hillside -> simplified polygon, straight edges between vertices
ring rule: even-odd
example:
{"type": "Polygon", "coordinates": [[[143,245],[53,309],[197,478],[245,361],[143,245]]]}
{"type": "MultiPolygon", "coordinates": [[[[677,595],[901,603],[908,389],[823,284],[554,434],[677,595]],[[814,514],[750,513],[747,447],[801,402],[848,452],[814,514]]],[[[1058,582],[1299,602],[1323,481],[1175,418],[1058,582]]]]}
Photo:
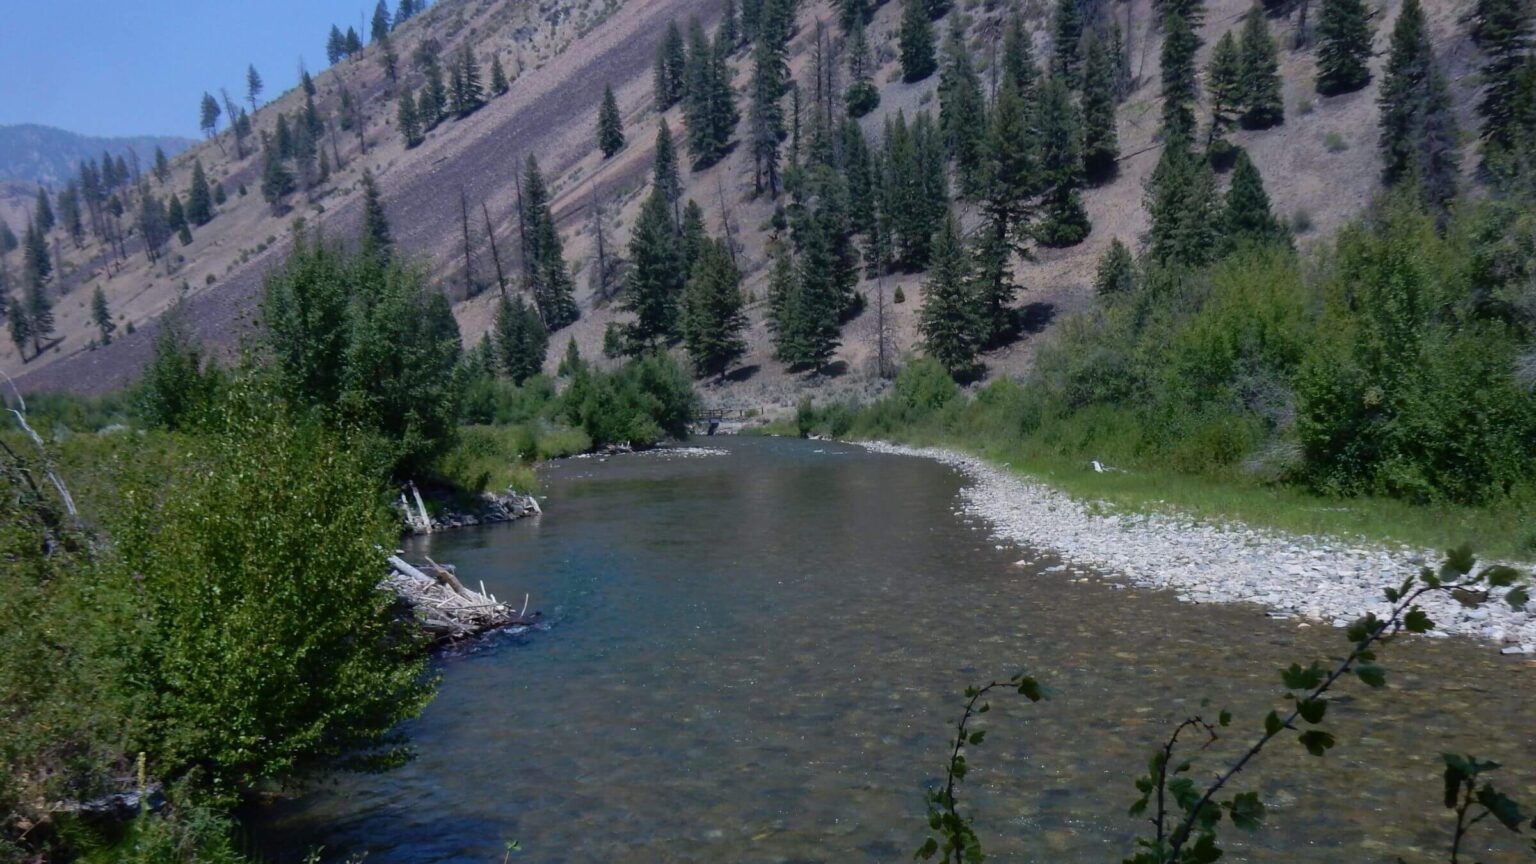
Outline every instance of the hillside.
{"type": "Polygon", "coordinates": [[[81,160],[98,157],[104,152],[148,165],[157,146],[171,157],[195,145],[197,141],[177,136],[151,136],[105,137],[89,136],[51,127],[33,124],[0,126],[0,182],[13,181],[34,186],[41,184],[57,189],[77,172],[81,160]]]}
{"type": "MultiPolygon", "coordinates": [[[[320,110],[334,115],[343,85],[364,104],[364,133],[331,141],[342,167],[290,212],[276,214],[258,196],[260,157],[234,158],[229,134],[177,158],[168,188],[185,190],[196,158],[231,197],[187,248],[172,240],[169,259],[153,267],[137,247],[120,263],[89,241],[80,249],[63,240],[64,262],[55,285],[59,342],[26,364],[9,343],[0,347],[0,367],[30,388],[99,392],[128,384],[147,356],[157,317],[184,296],[196,336],[230,350],[256,315],[262,274],[279,259],[296,216],[330,235],[350,235],[358,221],[358,180],[365,167],[377,176],[396,238],[404,252],[428,260],[455,303],[466,345],[475,345],[486,331],[498,293],[486,290],[494,264],[484,225],[487,217],[503,253],[515,246],[515,172],[526,153],[538,156],[554,194],[554,207],[583,312],[580,322],[552,336],[551,369],[570,337],[588,358],[599,356],[604,327],[623,314],[593,296],[587,281],[592,201],[603,202],[613,242],[626,243],[649,175],[657,116],[652,109],[651,69],[654,47],[669,21],[716,10],[716,4],[598,0],[505,4],[479,0],[444,0],[393,35],[403,68],[419,44],[434,39],[446,53],[467,44],[486,64],[494,53],[514,78],[509,92],[468,117],[443,123],[420,146],[406,151],[396,128],[394,102],[374,47],[316,76],[320,110]],[[608,161],[593,150],[593,131],[601,88],[613,83],[630,144],[608,161]],[[87,305],[93,286],[101,286],[122,325],[111,347],[93,349],[87,305]],[[465,245],[460,203],[467,205],[472,286],[464,277],[465,245]]],[[[1311,47],[1281,52],[1286,120],[1279,128],[1233,135],[1260,167],[1277,213],[1293,221],[1303,245],[1326,235],[1364,209],[1378,189],[1376,84],[1334,99],[1314,95],[1311,47]]],[[[1037,331],[1062,312],[1086,306],[1094,262],[1114,237],[1136,248],[1147,224],[1141,198],[1158,153],[1153,140],[1158,114],[1157,34],[1148,0],[1132,0],[1114,13],[1126,26],[1134,85],[1117,113],[1122,156],[1118,179],[1083,195],[1094,230],[1084,243],[1015,264],[1031,331],[1037,331]]],[[[837,394],[874,389],[875,317],[867,313],[846,325],[831,377],[791,376],[772,358],[763,319],[771,201],[753,195],[751,154],[741,147],[707,171],[685,172],[685,194],[702,204],[711,233],[719,233],[728,219],[752,303],[749,353],[728,385],[707,387],[709,401],[746,407],[790,405],[807,386],[837,394]]],[[[901,83],[895,43],[901,4],[889,2],[879,8],[870,29],[882,106],[862,121],[866,136],[876,141],[887,114],[937,108],[937,75],[913,85],[901,83]]],[[[1471,52],[1454,1],[1425,2],[1441,59],[1459,88],[1456,103],[1469,111],[1471,52]]],[[[859,286],[869,296],[902,288],[908,302],[888,307],[897,351],[913,350],[921,273],[859,286]]],[[[797,79],[806,80],[817,19],[836,25],[832,3],[803,3],[790,61],[797,79]]],[[[1013,4],[962,4],[979,56],[996,43],[1013,4]]],[[[1211,0],[1203,26],[1202,66],[1211,46],[1250,6],[1242,0],[1211,0]]],[[[1035,337],[1026,337],[983,358],[993,374],[1016,374],[1028,366],[1035,337]]],[[[258,132],[272,130],[278,112],[297,113],[304,97],[297,89],[262,107],[253,119],[258,132]]],[[[1049,48],[1047,3],[1022,6],[1039,59],[1049,48]]],[[[1376,17],[1374,67],[1383,62],[1388,28],[1401,0],[1387,0],[1376,17]]],[[[732,58],[738,95],[746,89],[750,58],[742,51],[732,58]]],[[[1279,44],[1288,45],[1294,22],[1284,18],[1269,21],[1279,44]]],[[[678,108],[666,115],[674,131],[683,128],[678,108]]]]}

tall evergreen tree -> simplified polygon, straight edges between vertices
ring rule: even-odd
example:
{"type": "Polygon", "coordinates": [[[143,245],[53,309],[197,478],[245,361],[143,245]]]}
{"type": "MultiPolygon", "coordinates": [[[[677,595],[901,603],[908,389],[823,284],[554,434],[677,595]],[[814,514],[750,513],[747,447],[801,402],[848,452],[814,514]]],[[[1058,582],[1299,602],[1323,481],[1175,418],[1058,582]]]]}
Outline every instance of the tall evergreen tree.
{"type": "Polygon", "coordinates": [[[38,222],[34,220],[28,224],[23,243],[23,279],[25,284],[46,285],[53,272],[53,266],[44,232],[39,227],[38,222]]]}
{"type": "Polygon", "coordinates": [[[904,81],[910,83],[923,80],[930,76],[937,68],[933,27],[925,0],[903,0],[903,12],[899,35],[900,55],[904,81]]]}
{"type": "Polygon", "coordinates": [[[274,212],[281,212],[287,196],[294,190],[294,180],[285,165],[276,142],[268,142],[264,143],[263,170],[261,189],[265,201],[273,208],[274,212]]]}
{"type": "Polygon", "coordinates": [[[659,125],[654,148],[653,182],[656,189],[661,193],[669,208],[675,207],[679,203],[682,193],[682,186],[676,149],[667,123],[664,118],[659,125]]]}
{"type": "Polygon", "coordinates": [[[520,385],[541,372],[547,355],[548,333],[536,311],[526,303],[521,295],[511,298],[504,294],[499,299],[491,333],[491,343],[494,350],[497,366],[516,384],[520,385]]]}
{"type": "Polygon", "coordinates": [[[188,245],[192,242],[193,236],[180,197],[173,192],[169,197],[169,201],[167,209],[167,218],[170,229],[176,233],[184,246],[188,245]]]}
{"type": "Polygon", "coordinates": [[[685,43],[681,32],[674,21],[669,23],[668,29],[657,49],[654,86],[657,111],[667,111],[684,97],[686,57],[685,43]]]}
{"type": "Polygon", "coordinates": [[[844,95],[845,106],[850,117],[861,118],[879,106],[880,94],[872,79],[875,67],[868,41],[864,16],[860,13],[853,20],[847,43],[847,56],[849,83],[844,95]]]}
{"type": "MultiPolygon", "coordinates": [[[[21,300],[15,296],[11,296],[8,301],[5,316],[10,337],[17,350],[18,354],[25,363],[26,351],[31,338],[30,322],[26,309],[21,300]]],[[[5,302],[5,298],[0,296],[0,302],[5,302]]]]}
{"type": "Polygon", "coordinates": [[[416,14],[419,9],[416,0],[399,0],[392,24],[392,29],[397,29],[404,23],[416,14]]]}
{"type": "Polygon", "coordinates": [[[754,188],[759,194],[766,189],[772,198],[778,196],[780,184],[780,141],[785,133],[782,100],[788,78],[788,70],[784,45],[771,28],[758,28],[768,30],[758,34],[753,51],[753,67],[749,121],[749,133],[754,165],[754,188]]]}
{"type": "Polygon", "coordinates": [[[387,42],[390,30],[390,24],[391,18],[385,0],[378,0],[371,21],[371,39],[375,42],[387,42]]]}
{"type": "Polygon", "coordinates": [[[982,147],[983,161],[981,205],[982,223],[978,230],[974,262],[978,306],[984,322],[984,342],[996,342],[1013,330],[1012,302],[1017,291],[1011,272],[1012,254],[1029,255],[1025,243],[1034,209],[1034,194],[1038,171],[1033,137],[1029,131],[1025,106],[1013,76],[1004,75],[990,114],[982,147]]]}
{"type": "Polygon", "coordinates": [[[1033,102],[1038,78],[1038,71],[1034,58],[1031,38],[1025,29],[1021,15],[1013,14],[1010,18],[1004,37],[1002,66],[1003,76],[1013,81],[1023,105],[1027,107],[1033,102]]]}
{"type": "Polygon", "coordinates": [[[1423,203],[1442,213],[1455,194],[1459,163],[1459,138],[1450,102],[1449,89],[1434,55],[1423,12],[1418,0],[1405,0],[1392,32],[1388,59],[1379,93],[1380,127],[1379,151],[1384,164],[1383,178],[1388,187],[1406,183],[1417,185],[1423,203]]]}
{"type": "Polygon", "coordinates": [[[326,44],[326,55],[330,65],[335,66],[346,55],[346,47],[345,38],[339,28],[333,24],[329,32],[326,44]]]}
{"type": "Polygon", "coordinates": [[[1090,181],[1100,183],[1115,176],[1120,153],[1116,120],[1116,101],[1113,60],[1108,55],[1102,42],[1095,35],[1089,35],[1083,67],[1083,88],[1081,102],[1083,129],[1083,170],[1090,181]]]}
{"type": "Polygon", "coordinates": [[[576,321],[580,314],[574,298],[574,284],[563,256],[563,245],[553,216],[549,195],[535,158],[530,154],[527,160],[523,181],[525,219],[527,224],[525,241],[529,258],[527,270],[530,275],[530,287],[541,318],[549,331],[554,332],[576,321]]]}
{"type": "Polygon", "coordinates": [[[672,221],[671,205],[660,187],[653,187],[637,218],[628,248],[631,267],[627,274],[623,307],[635,316],[627,331],[627,341],[633,350],[643,350],[667,342],[676,335],[679,298],[684,283],[672,221]]]}
{"type": "Polygon", "coordinates": [[[1484,164],[1488,164],[1488,158],[1510,148],[1517,142],[1520,116],[1531,108],[1520,103],[1522,71],[1527,61],[1532,39],[1532,10],[1530,0],[1478,0],[1474,18],[1473,37],[1487,59],[1480,70],[1484,87],[1477,109],[1483,121],[1480,136],[1484,143],[1484,164]]]}
{"type": "Polygon", "coordinates": [[[722,157],[739,120],[730,79],[731,73],[727,60],[728,51],[723,42],[718,41],[712,46],[705,37],[702,27],[696,19],[690,25],[689,49],[686,68],[683,108],[688,147],[696,166],[703,167],[714,164],[722,157]]]}
{"type": "Polygon", "coordinates": [[[1265,129],[1283,123],[1284,114],[1277,48],[1268,28],[1262,6],[1256,3],[1247,14],[1240,41],[1241,67],[1241,85],[1244,109],[1239,121],[1246,129],[1265,129]]]}
{"type": "Polygon", "coordinates": [[[1066,83],[1053,75],[1042,87],[1039,112],[1040,166],[1042,189],[1040,219],[1034,230],[1039,243],[1049,246],[1072,246],[1086,238],[1091,228],[1080,194],[1084,179],[1081,143],[1082,125],[1066,83]]]}
{"type": "Polygon", "coordinates": [[[91,316],[93,324],[97,327],[102,345],[110,345],[117,326],[111,315],[105,295],[99,284],[93,290],[92,299],[91,316]]]}
{"type": "Polygon", "coordinates": [[[162,148],[157,145],[154,154],[154,172],[157,179],[163,184],[169,181],[170,171],[168,160],[162,148]]]}
{"type": "Polygon", "coordinates": [[[1118,238],[1114,238],[1097,265],[1094,283],[1096,294],[1102,297],[1128,294],[1134,290],[1136,281],[1135,264],[1130,251],[1118,238]]]}
{"type": "Polygon", "coordinates": [[[189,189],[186,210],[187,219],[195,226],[206,225],[213,217],[213,209],[212,194],[200,158],[194,161],[194,167],[189,189]]]}
{"type": "Polygon", "coordinates": [[[72,178],[66,185],[64,190],[58,195],[58,216],[64,229],[75,242],[78,249],[82,241],[84,232],[84,226],[80,206],[78,181],[72,178]]]}
{"type": "Polygon", "coordinates": [[[941,363],[952,376],[964,376],[975,367],[982,340],[983,323],[979,320],[975,298],[971,290],[969,267],[957,220],[952,213],[946,215],[934,240],[931,270],[925,283],[919,325],[925,354],[941,363]]]}
{"type": "Polygon", "coordinates": [[[453,77],[452,101],[454,113],[461,117],[472,113],[484,105],[485,99],[477,61],[469,45],[465,44],[460,50],[453,77]]]}
{"type": "Polygon", "coordinates": [[[397,123],[407,149],[413,148],[422,142],[422,127],[417,113],[416,102],[409,88],[401,88],[398,104],[397,123]]]}
{"type": "Polygon", "coordinates": [[[1182,145],[1171,143],[1165,147],[1149,184],[1146,205],[1151,221],[1149,256],[1159,263],[1196,267],[1207,263],[1215,256],[1220,236],[1220,211],[1215,179],[1208,162],[1182,145]]]}
{"type": "Polygon", "coordinates": [[[1163,20],[1164,37],[1161,50],[1162,136],[1171,144],[1186,144],[1193,139],[1195,119],[1194,108],[1198,98],[1195,64],[1196,54],[1201,44],[1197,33],[1198,13],[1202,11],[1200,0],[1195,0],[1182,9],[1171,3],[1164,3],[1163,20]]]}
{"type": "Polygon", "coordinates": [[[948,190],[945,180],[942,140],[927,112],[920,112],[911,127],[899,110],[893,121],[888,122],[884,143],[881,211],[886,219],[895,258],[908,269],[921,269],[928,264],[931,240],[947,208],[948,190]]]}
{"type": "Polygon", "coordinates": [[[720,25],[718,31],[718,37],[727,53],[733,53],[741,44],[741,32],[736,0],[726,0],[722,8],[720,25]]]}
{"type": "Polygon", "coordinates": [[[350,27],[346,30],[345,41],[345,54],[349,58],[360,54],[363,48],[363,44],[359,35],[354,28],[350,27]]]}
{"type": "Polygon", "coordinates": [[[41,232],[45,234],[56,226],[56,217],[47,192],[43,187],[39,186],[34,201],[33,221],[41,232]]]}
{"type": "Polygon", "coordinates": [[[1316,89],[1322,95],[1336,95],[1356,91],[1369,83],[1371,76],[1368,64],[1371,53],[1372,36],[1369,24],[1370,11],[1363,0],[1322,0],[1318,26],[1317,73],[1316,89]]]}
{"type": "Polygon", "coordinates": [[[605,86],[598,117],[597,139],[599,148],[605,158],[610,158],[623,148],[625,141],[622,120],[611,85],[605,86]]]}
{"type": "Polygon", "coordinates": [[[10,252],[18,248],[20,244],[14,233],[7,222],[0,220],[0,259],[4,259],[10,252]]]}
{"type": "Polygon", "coordinates": [[[1230,247],[1254,243],[1288,242],[1289,234],[1273,214],[1269,197],[1264,187],[1261,175],[1245,150],[1239,149],[1234,166],[1231,185],[1227,193],[1222,220],[1222,228],[1226,244],[1230,247]]]}
{"type": "Polygon", "coordinates": [[[26,301],[25,314],[27,321],[27,331],[33,343],[34,358],[42,353],[45,344],[51,341],[55,333],[55,321],[51,302],[47,295],[46,288],[42,281],[34,279],[27,284],[25,292],[26,301]]]}
{"type": "Polygon", "coordinates": [[[702,208],[691,197],[684,207],[681,224],[678,230],[678,242],[677,246],[680,271],[685,275],[693,273],[693,268],[700,251],[708,240],[708,236],[702,208]]]}
{"type": "Polygon", "coordinates": [[[360,235],[363,248],[376,253],[388,253],[393,247],[392,234],[382,198],[371,170],[365,168],[361,182],[363,193],[363,220],[360,235]]]}
{"type": "Polygon", "coordinates": [[[1226,31],[1214,46],[1207,69],[1206,84],[1210,99],[1211,123],[1208,139],[1208,149],[1215,155],[1219,145],[1228,146],[1224,137],[1235,126],[1243,101],[1242,62],[1241,53],[1231,31],[1226,31]]]}
{"type": "Polygon", "coordinates": [[[1050,67],[1051,74],[1061,79],[1070,89],[1075,90],[1081,86],[1081,46],[1084,29],[1082,11],[1078,0],[1057,0],[1052,25],[1052,51],[1050,67]]]}
{"type": "Polygon", "coordinates": [[[256,111],[258,98],[263,91],[263,80],[252,63],[248,68],[246,78],[246,87],[247,99],[251,105],[252,114],[256,111]]]}
{"type": "Polygon", "coordinates": [[[222,112],[218,102],[210,93],[204,92],[202,97],[200,109],[200,128],[206,137],[213,138],[217,133],[217,124],[222,112]]]}
{"type": "Polygon", "coordinates": [[[498,53],[493,53],[491,65],[490,91],[493,96],[501,96],[508,92],[511,87],[498,53]]]}
{"type": "Polygon", "coordinates": [[[969,195],[975,195],[980,165],[980,141],[985,128],[985,103],[980,80],[972,64],[970,52],[964,42],[964,33],[958,15],[954,16],[945,45],[945,60],[939,82],[940,120],[947,154],[954,162],[956,176],[962,191],[969,195]]]}
{"type": "Polygon", "coordinates": [[[741,276],[722,240],[706,239],[699,250],[681,298],[681,326],[684,342],[696,373],[700,376],[722,377],[745,352],[746,344],[742,334],[747,321],[740,287],[741,276]]]}

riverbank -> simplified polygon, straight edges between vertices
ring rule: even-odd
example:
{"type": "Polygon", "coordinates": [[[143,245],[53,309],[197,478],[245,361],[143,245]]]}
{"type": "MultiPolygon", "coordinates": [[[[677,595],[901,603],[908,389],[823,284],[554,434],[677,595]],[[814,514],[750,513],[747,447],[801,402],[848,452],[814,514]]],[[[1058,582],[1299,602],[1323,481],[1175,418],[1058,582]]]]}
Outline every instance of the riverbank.
{"type": "MultiPolygon", "coordinates": [[[[1275,614],[1340,627],[1364,612],[1386,610],[1382,586],[1396,584],[1438,558],[1439,552],[1280,532],[1171,514],[1116,513],[1079,499],[974,456],[943,448],[921,448],[877,442],[860,442],[874,452],[933,459],[956,469],[970,480],[961,493],[961,512],[988,522],[996,539],[1057,552],[1069,565],[1106,578],[1123,578],[1136,586],[1169,589],[1188,602],[1249,602],[1264,606],[1275,614]]],[[[1433,595],[1423,605],[1438,625],[1432,635],[1464,635],[1488,641],[1506,653],[1536,654],[1536,601],[1515,612],[1497,598],[1477,608],[1466,608],[1447,596],[1433,595]]]]}

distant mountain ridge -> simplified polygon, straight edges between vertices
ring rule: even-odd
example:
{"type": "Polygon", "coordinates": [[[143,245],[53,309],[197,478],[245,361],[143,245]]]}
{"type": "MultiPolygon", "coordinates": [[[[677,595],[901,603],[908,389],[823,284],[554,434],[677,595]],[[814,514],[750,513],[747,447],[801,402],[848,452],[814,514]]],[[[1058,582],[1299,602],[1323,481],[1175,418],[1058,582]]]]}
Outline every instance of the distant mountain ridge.
{"type": "Polygon", "coordinates": [[[169,158],[197,144],[195,140],[177,136],[149,136],[107,137],[89,136],[38,124],[9,125],[0,125],[0,181],[13,181],[31,184],[44,184],[57,188],[76,172],[81,159],[97,157],[104,151],[130,158],[129,153],[136,152],[145,167],[152,161],[155,146],[161,147],[169,158]]]}

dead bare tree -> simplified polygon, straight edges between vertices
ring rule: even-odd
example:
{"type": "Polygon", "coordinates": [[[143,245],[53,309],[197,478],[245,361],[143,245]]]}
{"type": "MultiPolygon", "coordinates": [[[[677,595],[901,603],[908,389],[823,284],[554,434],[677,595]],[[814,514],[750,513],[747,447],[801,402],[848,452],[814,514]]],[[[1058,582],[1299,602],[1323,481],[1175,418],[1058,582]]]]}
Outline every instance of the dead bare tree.
{"type": "Polygon", "coordinates": [[[473,274],[472,250],[468,219],[467,194],[462,184],[459,189],[459,194],[461,206],[461,222],[463,242],[465,289],[465,298],[469,299],[476,295],[473,274]]]}
{"type": "Polygon", "coordinates": [[[482,210],[485,222],[487,236],[492,254],[500,293],[504,298],[506,295],[506,280],[496,240],[492,221],[486,203],[482,200],[482,210]]]}

